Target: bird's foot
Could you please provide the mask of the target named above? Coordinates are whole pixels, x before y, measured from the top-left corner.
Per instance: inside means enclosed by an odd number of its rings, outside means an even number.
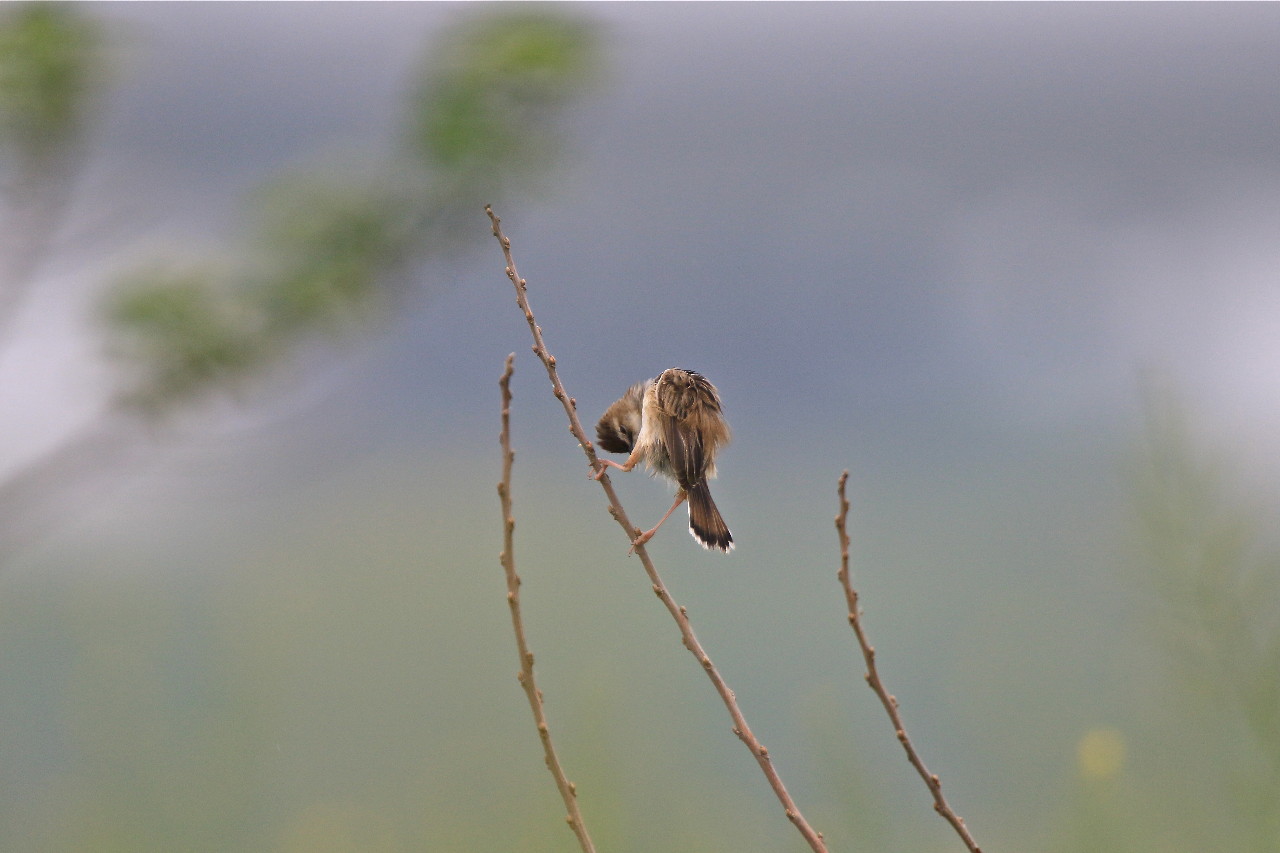
[[[656,532],[657,528],[640,533],[632,542],[628,554],[634,554],[636,549],[651,540]]]

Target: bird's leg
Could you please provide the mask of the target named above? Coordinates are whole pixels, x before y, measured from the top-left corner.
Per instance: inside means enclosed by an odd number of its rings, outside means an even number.
[[[676,495],[675,501],[667,512],[654,527],[647,531],[643,532],[633,541],[628,553],[634,553],[636,548],[647,543],[655,534],[662,525],[670,516],[687,498],[687,493],[681,488]]]
[[[592,472],[589,477],[598,481],[602,478],[610,466],[617,468],[624,472],[630,472],[640,460],[641,452],[637,447],[630,455],[624,463],[619,463],[607,458],[598,457],[595,463],[599,466],[597,470]]]

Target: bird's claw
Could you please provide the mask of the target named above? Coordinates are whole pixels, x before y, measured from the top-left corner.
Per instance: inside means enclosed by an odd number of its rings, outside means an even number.
[[[628,552],[629,555],[634,554],[637,548],[647,543],[653,536],[656,530],[649,530],[639,534],[632,542]]]

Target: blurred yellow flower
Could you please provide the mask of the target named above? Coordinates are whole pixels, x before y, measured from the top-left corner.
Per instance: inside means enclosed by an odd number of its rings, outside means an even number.
[[[1102,780],[1112,778],[1118,775],[1124,767],[1126,755],[1125,739],[1119,730],[1112,728],[1096,728],[1085,733],[1077,743],[1077,765],[1081,777],[1087,780]]]

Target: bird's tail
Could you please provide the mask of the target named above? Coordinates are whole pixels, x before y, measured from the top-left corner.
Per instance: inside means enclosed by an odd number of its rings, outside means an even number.
[[[712,498],[706,481],[702,480],[687,490],[689,513],[689,528],[692,535],[704,548],[718,550],[728,553],[734,547],[732,534],[720,514]]]

